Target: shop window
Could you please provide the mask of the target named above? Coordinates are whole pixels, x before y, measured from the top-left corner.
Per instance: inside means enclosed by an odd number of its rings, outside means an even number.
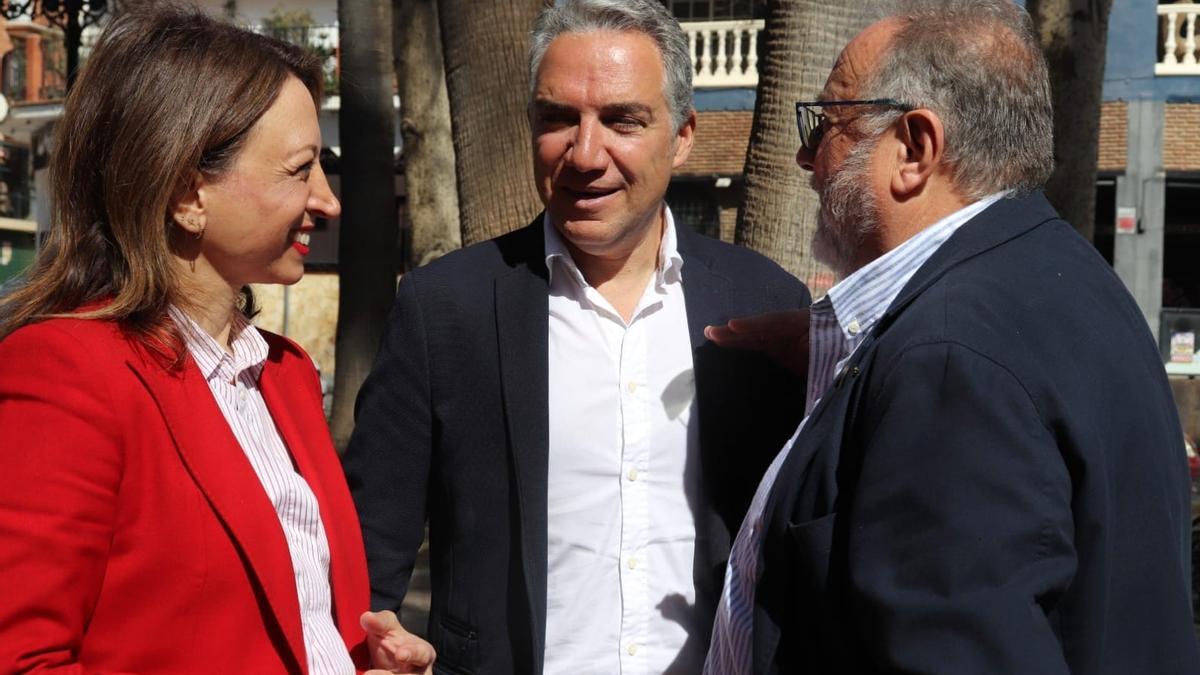
[[[1102,174],[1097,179],[1095,197],[1093,243],[1096,248],[1110,266],[1114,264],[1114,245],[1116,209],[1116,174]]]
[[[28,42],[25,38],[9,35],[14,48],[3,58],[3,80],[2,87],[4,96],[11,102],[21,102],[27,100],[27,48]]]
[[[1200,177],[1185,179],[1168,179],[1166,186],[1164,221],[1162,304],[1163,308],[1200,308],[1200,266],[1196,264],[1200,257],[1200,208],[1196,205],[1200,195]]]
[[[720,234],[720,215],[718,203],[702,189],[695,185],[672,183],[667,192],[666,199],[678,227],[687,226],[704,235],[719,238]]]
[[[26,219],[30,216],[30,172],[29,151],[27,147],[0,141],[0,217]]]
[[[67,86],[67,56],[64,39],[57,35],[45,35],[40,41],[42,52],[42,65],[41,86],[38,93],[40,101],[58,101],[65,98]]]

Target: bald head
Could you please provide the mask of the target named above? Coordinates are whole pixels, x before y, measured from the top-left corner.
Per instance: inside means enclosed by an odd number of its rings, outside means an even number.
[[[896,34],[903,25],[894,19],[884,19],[870,25],[848,43],[835,62],[821,96],[824,100],[850,99],[857,98],[865,84],[870,81],[873,73],[877,70],[883,54],[889,49]]]
[[[856,98],[893,98],[935,112],[945,125],[946,161],[963,196],[970,201],[1001,190],[1029,191],[1041,188],[1053,168],[1052,113],[1047,69],[1027,13],[1009,0],[906,0],[888,17],[871,25],[850,42],[838,61],[847,60],[861,85],[854,93]],[[874,111],[874,115],[887,115],[887,111]]]

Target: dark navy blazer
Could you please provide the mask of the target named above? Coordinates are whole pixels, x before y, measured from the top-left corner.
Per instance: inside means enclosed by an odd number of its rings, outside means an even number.
[[[1140,310],[1107,264],[1039,195],[1000,200],[957,231],[912,278],[824,397],[780,472],[767,504],[754,619],[754,673],[1147,674],[1200,673],[1190,602],[1190,513],[1188,477],[1179,421],[1158,352]]]
[[[370,571],[373,608],[399,610],[428,518],[430,538],[432,597],[429,638],[438,652],[438,672],[529,675],[541,672],[546,618],[548,398],[548,274],[545,266],[542,218],[522,229],[449,255],[404,276],[377,361],[357,401],[357,425],[343,461],[363,527]],[[688,458],[686,483],[697,526],[695,570],[697,606],[681,610],[692,637],[707,645],[729,548],[762,473],[795,428],[803,414],[804,383],[757,354],[718,349],[703,338],[703,327],[741,316],[808,305],[811,297],[803,284],[761,255],[678,228],[678,248],[683,259],[682,281],[694,362],[699,440],[698,456]]]

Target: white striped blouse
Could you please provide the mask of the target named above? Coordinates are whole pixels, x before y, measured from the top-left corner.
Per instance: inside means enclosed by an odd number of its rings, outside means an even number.
[[[294,572],[309,672],[315,675],[353,675],[355,668],[333,620],[329,571],[330,553],[316,498],[304,479],[295,469],[290,455],[261,394],[258,383],[268,352],[268,345],[258,330],[237,312],[231,330],[232,356],[182,311],[172,306],[170,316],[179,328],[222,413],[273,505],[286,538]]]

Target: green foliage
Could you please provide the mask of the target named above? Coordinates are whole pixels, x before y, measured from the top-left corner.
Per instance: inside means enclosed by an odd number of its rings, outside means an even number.
[[[287,41],[289,34],[299,32],[306,32],[316,24],[311,12],[307,9],[285,9],[277,5],[262,21],[262,26],[264,33]]]
[[[277,5],[262,21],[261,28],[264,34],[283,40],[304,48],[319,57],[324,65],[325,80],[324,87],[327,94],[337,94],[339,82],[335,46],[328,44],[321,44],[316,40],[315,19],[309,9],[286,9]]]

